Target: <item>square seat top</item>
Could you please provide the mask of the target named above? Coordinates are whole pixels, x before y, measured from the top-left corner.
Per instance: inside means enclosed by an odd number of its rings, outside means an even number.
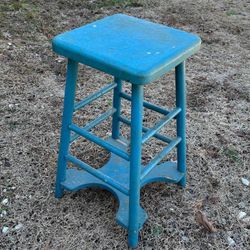
[[[61,34],[56,36],[52,42],[53,50],[58,54],[92,67],[134,84],[146,84],[158,78],[185,60],[199,49],[201,41],[199,37],[193,34],[159,24],[140,19],[122,14],[116,14]]]

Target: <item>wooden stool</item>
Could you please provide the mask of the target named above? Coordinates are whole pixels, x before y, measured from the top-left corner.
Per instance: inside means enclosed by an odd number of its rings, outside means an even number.
[[[138,234],[147,218],[147,214],[140,205],[140,190],[145,184],[157,181],[162,181],[170,183],[175,183],[185,187],[186,179],[186,150],[185,127],[185,70],[184,61],[198,50],[200,46],[200,38],[192,34],[162,25],[121,14],[117,14],[64,33],[57,36],[53,39],[53,50],[57,53],[68,58],[67,74],[61,135],[56,184],[55,197],[62,197],[64,189],[74,191],[87,187],[98,186],[108,190],[115,194],[119,201],[119,208],[116,218],[117,222],[128,230],[128,236],[129,246],[136,247],[138,243]],[[176,87],[176,107],[170,111],[143,100],[143,87],[162,76],[175,67]],[[114,76],[114,81],[95,93],[75,104],[74,102],[78,68],[78,63],[84,64]],[[111,152],[111,157],[107,164],[97,170],[68,153],[70,144],[80,136],[84,137]],[[113,89],[113,108],[104,113],[86,125],[82,128],[72,123],[72,117],[74,112],[82,108]],[[160,153],[145,166],[141,165],[141,148],[152,136],[169,144]],[[89,131],[110,116],[112,116],[112,136],[107,140],[98,137]],[[165,116],[151,128],[144,127],[142,123],[143,117],[143,107],[156,111]],[[177,122],[177,138],[169,138],[158,133],[160,129],[175,118]],[[131,101],[131,121],[121,115],[121,97]],[[120,122],[131,126],[131,142],[126,141],[120,134]],[[174,147],[177,147],[177,163],[170,161],[159,163]],[[128,95],[122,91],[122,80],[132,83],[132,96]],[[68,161],[83,169],[67,168]]]

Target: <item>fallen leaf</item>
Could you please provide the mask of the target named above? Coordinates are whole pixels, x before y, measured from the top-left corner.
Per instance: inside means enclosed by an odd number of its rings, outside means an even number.
[[[199,200],[195,202],[197,203],[194,204],[194,208],[197,210],[200,210],[202,208],[203,204],[203,200]]]
[[[198,210],[195,215],[195,218],[198,223],[204,227],[207,231],[212,233],[217,232],[217,229],[213,226],[212,222],[210,222],[207,218],[204,213],[203,213],[199,210]]]

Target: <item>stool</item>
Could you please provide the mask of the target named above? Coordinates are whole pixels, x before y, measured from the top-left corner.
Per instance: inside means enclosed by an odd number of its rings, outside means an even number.
[[[53,39],[53,50],[68,59],[64,105],[58,163],[55,196],[61,198],[64,190],[75,191],[83,188],[95,186],[109,190],[119,199],[119,207],[116,218],[118,224],[128,229],[128,241],[130,247],[136,247],[138,243],[138,234],[147,218],[147,214],[140,205],[140,188],[149,183],[159,181],[178,184],[184,188],[186,181],[186,162],[185,115],[185,70],[184,61],[198,50],[200,46],[200,38],[195,35],[159,24],[154,23],[122,14],[116,14],[59,35]],[[162,76],[175,67],[176,89],[176,106],[173,110],[169,111],[151,103],[143,100],[143,87]],[[78,68],[78,63],[84,64],[114,76],[114,81],[97,92],[78,102],[74,102]],[[84,137],[111,152],[111,156],[108,162],[101,168],[95,169],[69,153],[69,145],[80,136]],[[72,123],[73,113],[105,94],[113,89],[113,108],[104,113],[86,125],[82,128]],[[168,144],[160,153],[145,166],[141,165],[141,148],[152,136]],[[112,137],[104,141],[89,131],[112,115]],[[143,117],[143,107],[160,113],[165,116],[151,128],[144,127],[142,123]],[[176,118],[177,135],[175,139],[158,133],[160,129],[172,120]],[[131,121],[121,114],[121,97],[131,102]],[[121,122],[130,126],[130,143],[120,135],[120,126]],[[177,146],[177,162],[169,161],[161,163],[162,159]],[[132,94],[128,95],[122,89],[122,80],[132,83]],[[70,162],[79,168],[70,168],[66,165]]]

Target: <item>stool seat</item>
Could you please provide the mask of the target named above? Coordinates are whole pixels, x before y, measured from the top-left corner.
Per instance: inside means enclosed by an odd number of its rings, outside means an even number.
[[[56,53],[76,61],[92,67],[134,84],[147,84],[158,78],[199,50],[201,39],[196,35],[192,34],[159,24],[154,23],[122,14],[116,14],[59,35],[52,40],[53,49]]]

